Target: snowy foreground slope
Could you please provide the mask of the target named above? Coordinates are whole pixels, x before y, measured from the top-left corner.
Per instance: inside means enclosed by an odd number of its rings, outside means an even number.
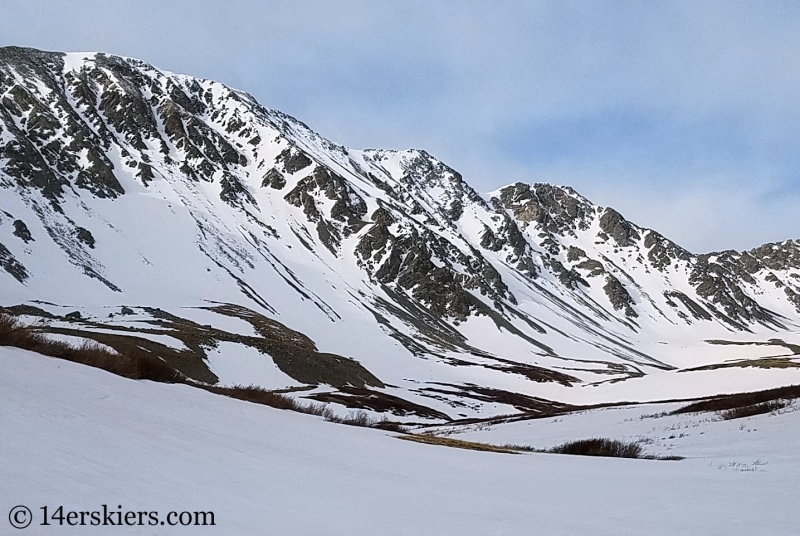
[[[36,523],[20,533],[119,534],[426,534],[451,535],[485,534],[706,535],[797,535],[796,503],[800,497],[800,466],[796,444],[800,412],[794,411],[745,419],[747,430],[731,429],[732,422],[706,425],[704,437],[717,437],[712,446],[696,447],[690,458],[677,462],[594,458],[546,454],[495,454],[416,444],[396,439],[392,433],[334,425],[312,417],[229,399],[184,386],[126,380],[103,371],[0,346],[0,475],[0,505],[5,511],[22,503],[36,513],[44,505],[72,510],[97,510],[102,504],[121,505],[127,510],[214,510],[216,527],[111,527],[40,527]],[[555,435],[527,434],[525,439],[556,440]],[[651,420],[632,419],[634,424],[649,430]]]
[[[609,207],[597,206],[570,188],[541,184],[513,184],[484,195],[475,192],[458,172],[422,150],[354,150],[330,142],[294,118],[262,106],[249,95],[215,82],[166,72],[141,61],[102,54],[64,54],[8,47],[0,49],[0,308],[53,337],[74,341],[91,339],[121,352],[154,354],[193,380],[214,384],[257,384],[269,389],[295,389],[296,395],[348,408],[360,407],[417,421],[437,421],[541,410],[553,401],[576,404],[707,395],[800,383],[800,241],[767,244],[748,252],[691,253],[654,231],[637,226]]]

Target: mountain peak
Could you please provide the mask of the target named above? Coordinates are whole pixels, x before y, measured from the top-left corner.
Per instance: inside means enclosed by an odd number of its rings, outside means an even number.
[[[37,301],[83,306],[97,329],[111,329],[97,311],[126,302],[175,315],[212,302],[233,304],[304,334],[334,352],[353,355],[386,384],[432,400],[499,400],[508,375],[521,382],[565,384],[624,379],[678,366],[684,341],[725,340],[779,333],[790,337],[800,321],[800,241],[767,244],[748,252],[695,256],[653,231],[634,225],[611,207],[599,207],[567,186],[515,183],[481,197],[456,170],[423,150],[354,150],[329,141],[298,120],[260,105],[253,97],[215,82],[161,71],[141,61],[102,54],[62,54],[10,47],[0,49],[0,278],[5,306]],[[477,393],[471,379],[477,369],[488,376],[494,394]],[[424,388],[410,380],[397,361],[425,375]]]

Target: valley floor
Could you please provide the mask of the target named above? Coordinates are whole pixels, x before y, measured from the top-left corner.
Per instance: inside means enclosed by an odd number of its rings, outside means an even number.
[[[793,405],[775,414],[718,422],[706,416],[640,418],[643,414],[663,411],[673,406],[624,408],[481,428],[461,429],[453,437],[501,444],[513,442],[548,447],[570,438],[602,436],[628,440],[649,439],[647,451],[687,456],[682,462],[597,458],[549,454],[504,454],[471,451],[400,441],[387,432],[336,425],[313,417],[226,398],[186,386],[127,380],[100,370],[0,346],[0,524],[6,524],[6,512],[16,505],[27,505],[37,517],[22,534],[307,534],[388,535],[393,534],[470,535],[504,534],[683,535],[797,535],[800,529],[796,507],[800,494],[800,414]],[[135,511],[214,511],[216,527],[40,527],[40,506],[78,511],[102,509],[103,504]]]

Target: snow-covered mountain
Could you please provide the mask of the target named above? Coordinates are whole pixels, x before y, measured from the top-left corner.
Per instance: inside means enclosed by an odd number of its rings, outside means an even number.
[[[141,61],[102,54],[61,54],[7,46],[0,55],[0,306],[59,338],[89,337],[120,351],[154,353],[196,380],[291,389],[317,400],[432,419],[539,410],[546,405],[695,396],[797,383],[800,373],[800,240],[765,245],[748,252],[691,253],[654,231],[637,226],[612,209],[598,206],[568,187],[517,183],[483,195],[474,191],[456,171],[422,150],[353,150],[328,141],[291,116],[263,107],[247,94],[215,82],[161,71]]]

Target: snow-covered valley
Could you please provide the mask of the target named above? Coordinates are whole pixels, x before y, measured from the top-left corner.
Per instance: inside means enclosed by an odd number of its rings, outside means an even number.
[[[800,499],[800,461],[796,445],[800,415],[795,402],[790,411],[733,421],[696,423],[696,417],[663,421],[676,430],[662,432],[662,420],[637,418],[660,408],[592,412],[553,423],[546,419],[508,431],[472,432],[471,437],[496,443],[529,441],[544,446],[584,433],[635,436],[659,428],[658,435],[681,434],[686,423],[688,437],[674,441],[676,450],[688,457],[680,461],[597,458],[551,454],[499,454],[417,444],[396,439],[394,433],[330,424],[314,417],[212,395],[193,388],[127,380],[96,369],[8,348],[0,348],[0,472],[3,476],[0,505],[27,505],[38,516],[42,505],[78,511],[121,505],[127,510],[213,510],[216,527],[42,527],[32,523],[26,534],[94,534],[103,529],[128,534],[265,534],[453,534],[742,535],[763,534],[792,536],[799,529],[793,505]]]

